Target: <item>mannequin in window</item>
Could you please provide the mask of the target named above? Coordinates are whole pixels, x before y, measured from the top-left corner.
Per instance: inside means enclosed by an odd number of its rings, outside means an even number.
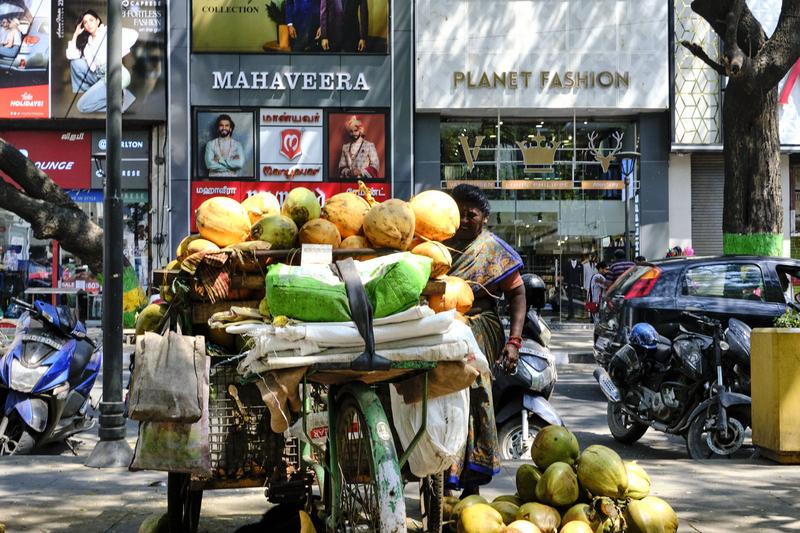
[[[570,319],[574,318],[574,305],[573,301],[576,296],[580,298],[583,289],[584,269],[583,264],[576,258],[574,257],[567,260],[562,267],[563,281],[567,294],[568,306],[567,310],[568,314],[567,318]]]

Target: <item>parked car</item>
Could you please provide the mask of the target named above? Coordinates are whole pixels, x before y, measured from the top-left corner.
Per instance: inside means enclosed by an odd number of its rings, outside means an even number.
[[[659,334],[671,339],[678,334],[682,311],[692,311],[719,320],[726,327],[730,318],[735,317],[751,327],[770,327],[777,316],[784,314],[788,305],[797,305],[793,300],[798,291],[795,287],[800,281],[800,259],[745,256],[704,257],[680,257],[636,265],[621,275],[609,289],[604,299],[599,322],[595,325],[594,338],[595,360],[605,368],[611,357],[624,343],[624,331],[639,322],[647,322],[654,326]]]

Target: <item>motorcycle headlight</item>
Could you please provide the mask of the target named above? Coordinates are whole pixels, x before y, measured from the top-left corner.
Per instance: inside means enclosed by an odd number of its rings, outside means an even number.
[[[34,368],[27,368],[17,359],[13,359],[11,367],[10,384],[10,388],[19,392],[27,393],[31,392],[42,377],[47,371],[49,367],[45,366],[38,366]]]

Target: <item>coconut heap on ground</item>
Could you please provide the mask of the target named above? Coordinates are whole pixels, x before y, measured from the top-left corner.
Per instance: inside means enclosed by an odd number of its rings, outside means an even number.
[[[449,517],[451,530],[464,533],[672,533],[678,530],[678,517],[669,504],[660,498],[649,495],[651,481],[644,469],[635,462],[623,461],[617,453],[605,446],[591,445],[581,452],[577,440],[573,434],[561,426],[548,426],[538,433],[533,443],[531,454],[534,463],[520,466],[516,474],[517,494],[500,496],[489,502],[480,496],[469,496],[462,500],[448,497],[445,502],[445,518]]]
[[[359,194],[348,192],[333,195],[322,207],[313,191],[303,187],[291,189],[282,206],[277,197],[270,192],[259,192],[241,202],[225,197],[213,197],[203,202],[196,210],[196,223],[199,233],[185,237],[177,247],[175,259],[166,266],[168,270],[182,270],[194,275],[199,264],[209,254],[228,251],[240,258],[248,252],[290,249],[305,244],[329,244],[335,249],[387,249],[410,252],[432,258],[431,276],[447,283],[444,294],[430,297],[428,302],[433,311],[440,312],[455,309],[462,313],[472,307],[473,293],[470,286],[462,279],[447,275],[452,263],[450,251],[441,243],[454,235],[460,224],[459,208],[452,197],[441,191],[424,191],[407,202],[394,198],[378,204],[373,200],[367,187],[361,182]],[[200,296],[205,300],[220,301],[245,300],[247,295],[235,293],[215,279]],[[152,329],[165,312],[165,305],[152,304],[141,312],[137,326],[137,333]],[[173,287],[165,285],[161,287],[161,297],[169,303],[174,295]],[[269,318],[269,306],[265,297],[258,309],[265,318]],[[373,256],[358,255],[353,258],[365,260]]]

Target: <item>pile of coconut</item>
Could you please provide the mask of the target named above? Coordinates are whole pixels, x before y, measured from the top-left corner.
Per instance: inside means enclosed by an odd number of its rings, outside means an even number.
[[[577,439],[571,432],[561,426],[548,426],[538,433],[533,443],[531,455],[534,463],[520,466],[516,474],[517,494],[499,496],[490,503],[480,496],[474,495],[460,500],[448,497],[445,501],[445,518],[450,517],[450,530],[467,533],[672,533],[678,530],[678,516],[666,501],[649,495],[651,481],[644,469],[635,462],[623,461],[617,453],[603,445],[591,445],[581,452]]]

